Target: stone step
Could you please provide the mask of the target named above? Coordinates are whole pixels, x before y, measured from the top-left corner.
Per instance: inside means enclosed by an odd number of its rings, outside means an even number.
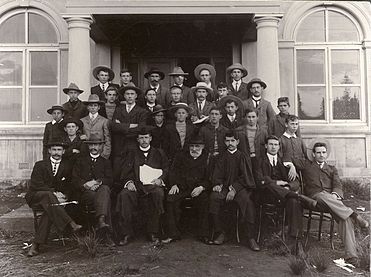
[[[27,204],[24,205],[8,213],[1,216],[0,219],[0,228],[6,231],[13,232],[15,231],[34,232],[34,226],[33,213]]]

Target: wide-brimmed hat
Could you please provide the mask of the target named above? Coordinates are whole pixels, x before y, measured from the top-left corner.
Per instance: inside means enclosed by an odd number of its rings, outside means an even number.
[[[160,75],[160,79],[163,80],[165,76],[164,71],[163,73],[160,69],[156,68],[151,68],[149,71],[144,74],[144,76],[147,80],[148,78],[151,74],[156,73]]]
[[[68,117],[63,119],[63,121],[61,123],[64,129],[68,123],[75,123],[76,125],[81,130],[83,126],[83,125],[82,121],[78,119],[71,116]]]
[[[219,100],[218,107],[224,109],[224,105],[225,106],[227,101],[230,100],[232,100],[237,104],[239,113],[242,115],[244,115],[244,107],[243,103],[241,99],[233,95],[227,95]]]
[[[48,115],[49,114],[53,114],[51,113],[55,110],[60,110],[64,112],[65,113],[67,113],[67,111],[63,106],[59,105],[53,105],[52,107],[47,110]]]
[[[173,72],[172,72],[167,75],[172,76],[188,76],[189,74],[190,73],[185,73],[182,68],[178,66],[179,67],[174,67]]]
[[[104,138],[101,137],[94,133],[92,133],[88,138],[88,139],[84,141],[84,143],[89,144],[100,144],[105,143],[105,142]]]
[[[47,147],[56,146],[63,146],[61,147],[65,148],[67,147],[67,143],[63,141],[60,137],[53,137],[48,141],[47,146]]]
[[[226,69],[227,75],[231,75],[230,74],[234,69],[238,69],[242,71],[242,77],[244,77],[248,75],[248,72],[246,68],[242,66],[243,65],[239,63],[235,63],[233,64]]]
[[[138,95],[142,94],[142,90],[138,87],[134,86],[123,86],[125,87],[120,87],[118,91],[120,93],[118,94],[124,95],[125,91],[130,90],[134,90],[137,94]]]
[[[190,111],[190,106],[189,108],[188,104],[184,103],[176,103],[176,104],[170,107],[169,110],[173,112],[176,112],[178,109],[183,108],[189,113]]]
[[[97,76],[100,71],[103,71],[108,72],[109,76],[109,81],[112,81],[114,79],[115,75],[112,69],[106,66],[101,66],[103,65],[99,66],[98,66],[94,68],[92,73],[95,79],[99,80]]]
[[[152,115],[154,115],[160,112],[166,112],[167,110],[162,107],[162,106],[158,104],[159,105],[154,106],[153,108]]]
[[[105,102],[100,100],[98,95],[96,94],[92,94],[90,95],[89,96],[87,101],[83,101],[83,103],[87,105],[92,103],[96,103],[100,105],[103,105],[104,103]]]
[[[68,94],[69,91],[76,91],[80,93],[81,93],[84,91],[80,89],[79,88],[75,83],[70,83],[68,87],[67,88],[63,88],[63,92],[66,94]]]
[[[197,80],[201,81],[200,74],[201,71],[204,70],[204,69],[209,71],[212,79],[215,79],[216,75],[216,71],[214,67],[212,65],[208,64],[199,64],[194,70],[194,76],[195,76]]]
[[[199,82],[196,84],[197,85],[191,88],[191,93],[194,94],[197,90],[198,89],[203,89],[207,90],[208,94],[212,93],[213,92],[212,88],[208,87],[206,83],[204,82]]]
[[[265,82],[264,82],[259,78],[254,78],[252,79],[248,82],[247,87],[250,91],[252,84],[257,83],[258,83],[265,89],[267,86]]]

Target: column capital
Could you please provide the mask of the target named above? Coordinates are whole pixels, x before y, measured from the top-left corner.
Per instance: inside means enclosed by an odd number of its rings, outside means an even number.
[[[271,15],[267,16],[257,15],[259,16],[255,16],[254,21],[257,25],[256,29],[268,27],[278,28],[278,24],[280,21],[282,17],[283,16],[277,15],[278,16]]]
[[[75,28],[82,28],[90,30],[90,26],[94,21],[93,17],[90,15],[63,15],[63,17],[66,21],[68,24],[68,29]]]

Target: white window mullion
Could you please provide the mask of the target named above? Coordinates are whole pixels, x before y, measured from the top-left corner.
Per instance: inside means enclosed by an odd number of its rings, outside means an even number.
[[[29,111],[30,107],[29,98],[30,82],[31,66],[30,55],[29,50],[26,49],[25,52],[24,63],[25,72],[24,85],[25,91],[23,95],[24,95],[25,111],[25,120],[26,124],[28,124],[30,120],[29,119]]]
[[[326,61],[326,78],[327,86],[326,84],[327,89],[326,94],[328,98],[326,102],[327,102],[328,108],[328,110],[327,117],[328,115],[327,122],[331,123],[333,120],[333,106],[332,101],[333,103],[332,84],[332,71],[331,54],[331,49],[327,47],[326,52],[327,56]]]

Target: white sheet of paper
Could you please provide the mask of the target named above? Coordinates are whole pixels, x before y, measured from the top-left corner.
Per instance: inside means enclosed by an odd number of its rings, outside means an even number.
[[[156,169],[151,167],[147,165],[144,165],[139,167],[139,174],[140,180],[143,184],[144,185],[149,185],[154,179],[158,179],[163,173],[162,169]]]

